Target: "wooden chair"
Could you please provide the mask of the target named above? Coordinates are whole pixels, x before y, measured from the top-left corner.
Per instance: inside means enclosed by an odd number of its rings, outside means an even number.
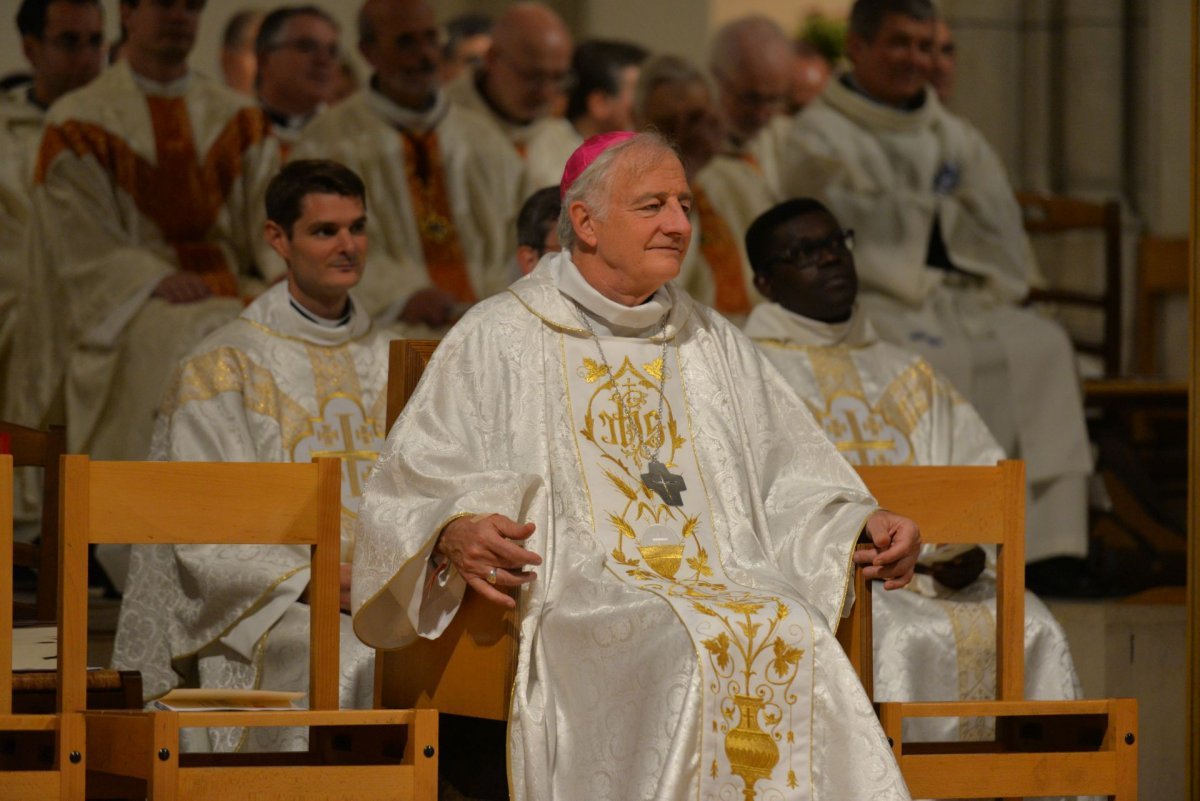
[[[1146,236],[1139,243],[1138,271],[1135,298],[1135,368],[1138,375],[1155,377],[1159,372],[1158,357],[1159,332],[1157,310],[1158,302],[1166,296],[1174,294],[1186,296],[1188,292],[1190,271],[1188,244],[1187,239],[1166,239]]]
[[[375,689],[376,707],[436,709],[443,713],[499,721],[507,720],[510,696],[516,663],[516,615],[489,603],[468,587],[459,611],[442,636],[434,640],[420,639],[401,651],[377,651]],[[438,342],[434,340],[395,340],[390,346],[386,428],[390,429],[412,395]]]
[[[1106,378],[1119,375],[1121,360],[1121,212],[1119,202],[1093,203],[1074,198],[1018,191],[1017,199],[1022,209],[1026,230],[1032,235],[1057,235],[1074,231],[1093,231],[1102,235],[1104,240],[1103,287],[1102,291],[1085,291],[1064,288],[1036,289],[1031,291],[1028,301],[1095,310],[1101,313],[1103,321],[1100,339],[1072,334],[1076,350],[1101,357]]]
[[[66,456],[63,460],[61,585],[64,589],[60,642],[63,691],[72,698],[82,693],[85,670],[82,649],[72,645],[86,641],[87,594],[86,589],[87,547],[91,543],[214,543],[312,546],[309,710],[256,712],[86,711],[87,769],[106,776],[131,777],[144,781],[149,799],[303,798],[308,799],[433,799],[436,792],[437,713],[409,710],[342,710],[338,709],[340,461],[326,457],[309,464],[90,462],[86,456]],[[281,754],[180,754],[180,730],[187,727],[236,727],[307,726],[310,731],[309,752]]]
[[[1137,798],[1137,700],[1028,701],[1024,699],[1024,464],[1007,460],[994,467],[861,467],[860,475],[881,505],[918,521],[924,543],[991,543],[997,545],[996,701],[888,702],[879,704],[880,719],[914,798],[983,798],[1062,795],[1107,795],[1120,800]],[[906,743],[901,729],[904,719],[932,717],[995,717],[997,734],[994,742]],[[856,605],[855,614],[870,614],[870,588],[864,587],[866,603]]]
[[[64,661],[60,659],[57,704],[57,712],[50,714],[13,714],[12,629],[12,528],[13,456],[0,454],[0,732],[22,736],[44,733],[55,738],[53,766],[48,770],[35,770],[23,765],[14,770],[0,770],[0,797],[8,801],[46,801],[50,799],[84,799],[84,732],[81,712],[84,702],[83,685],[67,687],[63,681]],[[86,650],[86,637],[82,644]]]
[[[59,459],[66,451],[65,428],[53,425],[47,432],[5,422],[0,422],[0,433],[7,435],[14,467],[43,467],[42,495],[43,501],[39,544],[15,543],[13,553],[13,565],[37,570],[37,590],[35,603],[14,602],[14,613],[17,619],[52,621],[56,619],[58,566],[58,503]]]

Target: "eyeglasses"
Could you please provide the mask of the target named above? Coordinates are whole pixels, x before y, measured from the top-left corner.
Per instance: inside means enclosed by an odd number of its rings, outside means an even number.
[[[279,49],[286,48],[291,49],[305,56],[312,56],[322,53],[332,60],[337,60],[340,53],[340,48],[337,42],[329,43],[321,42],[315,39],[306,37],[292,40],[286,40],[274,45],[271,49]]]
[[[801,240],[792,247],[769,260],[768,265],[772,268],[779,266],[794,266],[803,269],[818,267],[827,255],[839,255],[853,251],[854,233],[852,229],[846,229],[824,239],[818,240]]]
[[[49,39],[45,40],[46,45],[68,54],[80,53],[89,50],[100,51],[104,46],[103,38],[99,33],[85,38],[73,33],[64,33]]]
[[[548,87],[562,91],[567,93],[573,87],[575,78],[572,72],[555,72],[536,69],[527,69],[520,66],[505,54],[501,60],[507,63],[510,70],[521,82],[531,87]]]

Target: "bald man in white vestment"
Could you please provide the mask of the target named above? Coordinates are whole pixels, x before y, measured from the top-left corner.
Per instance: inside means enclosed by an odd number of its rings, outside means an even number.
[[[447,85],[447,94],[453,103],[483,114],[510,142],[525,162],[529,171],[525,194],[549,183],[557,182],[568,157],[581,142],[570,122],[551,114],[554,104],[569,86],[573,41],[569,30],[558,14],[542,3],[518,2],[508,6],[492,28],[492,42],[481,68],[462,74]]]
[[[682,58],[668,55],[658,56],[644,64],[635,96],[635,117],[640,128],[655,130],[677,144],[693,193],[691,218],[696,246],[689,250],[678,282],[691,296],[739,324],[762,298],[754,286],[753,273],[744,253],[743,236],[753,219],[777,201],[756,165],[735,154],[726,152],[725,128],[705,74]]]
[[[349,293],[362,274],[366,249],[364,190],[358,177],[342,165],[321,161],[295,161],[286,166],[267,191],[267,237],[288,265],[287,277],[248,307],[239,318],[210,335],[179,365],[157,418],[151,458],[175,461],[305,462],[324,454],[343,458],[342,505],[343,606],[348,609],[349,565],[354,549],[354,528],[363,485],[384,439],[388,336],[377,330]],[[194,671],[202,687],[306,691],[308,687],[308,549],[247,546],[149,546],[135,546],[114,649],[114,667],[141,671],[148,700],[184,683],[184,676]],[[354,637],[348,615],[342,615],[340,664],[342,707],[369,707],[372,701],[373,652]],[[307,743],[304,729],[194,730],[189,746],[195,750],[296,749]]]
[[[1008,455],[1025,460],[1033,491],[1028,522],[1039,538],[1028,543],[1027,561],[1087,554],[1086,483],[1091,461],[1072,346],[1060,326],[1020,306],[1037,274],[1017,203],[998,157],[975,129],[943,108],[928,84],[935,15],[929,0],[912,0],[886,5],[880,0],[859,0],[853,8],[847,46],[853,69],[830,81],[822,95],[794,119],[781,178],[786,196],[819,198],[856,237],[856,259],[862,287],[859,299],[883,339],[920,354],[941,371],[976,408]]]
[[[920,357],[880,340],[863,312],[855,306],[857,283],[851,247],[854,239],[818,201],[794,198],[769,210],[749,228],[747,246],[761,292],[772,300],[755,308],[744,329],[804,401],[829,438],[852,464],[987,465],[1002,459],[1004,454],[974,409]],[[965,553],[926,546],[915,579],[904,592],[879,594],[873,606],[874,630],[875,701],[977,700],[995,697],[995,575],[981,548]],[[1028,591],[1025,598],[1025,698],[1062,700],[1078,698],[1079,683],[1064,633],[1045,605]],[[906,739],[978,739],[992,733],[990,720],[945,718],[906,721]]]
[[[440,329],[455,320],[471,304],[502,290],[515,277],[509,265],[514,245],[513,223],[521,201],[523,166],[503,136],[478,113],[452,105],[440,87],[439,71],[441,55],[433,7],[423,0],[367,0],[359,15],[359,48],[375,70],[370,85],[322,115],[306,129],[291,153],[294,158],[330,158],[346,164],[364,177],[371,209],[372,257],[359,293],[370,314],[381,322]]]
[[[657,135],[616,133],[589,139],[569,160],[563,181],[562,253],[547,255],[532,273],[467,314],[440,344],[416,392],[392,431],[364,496],[354,566],[355,632],[373,646],[393,648],[443,633],[467,587],[515,611],[521,636],[507,743],[513,801],[654,798],[903,799],[909,796],[867,698],[832,632],[843,611],[852,559],[896,589],[910,581],[920,538],[913,521],[881,511],[778,374],[743,334],[672,285],[692,236],[687,214],[692,195],[681,162]],[[851,553],[863,530],[874,547]]]

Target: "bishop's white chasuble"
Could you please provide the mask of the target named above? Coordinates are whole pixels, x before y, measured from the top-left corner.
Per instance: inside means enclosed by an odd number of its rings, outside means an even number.
[[[792,313],[773,302],[757,306],[744,328],[798,394],[841,453],[854,465],[990,465],[1005,457],[1002,451],[970,405],[921,358],[879,340],[866,316],[857,309],[845,323],[828,324]],[[875,701],[979,700],[995,697],[995,575],[990,566],[976,581],[956,592],[921,574],[904,590],[873,593]],[[1064,632],[1045,605],[1032,592],[1025,592],[1025,698],[1057,700],[1079,698],[1079,684]],[[954,719],[915,719],[906,721],[905,738],[932,740],[981,739],[991,735],[992,722],[973,718]],[[930,545],[921,558],[927,565],[939,557]]]
[[[388,336],[374,331],[366,314],[356,311],[345,325],[328,328],[295,309],[284,282],[265,293],[238,318],[203,341],[177,369],[156,421],[152,458],[176,461],[309,461],[318,455],[342,458],[342,560],[352,560],[358,505],[366,479],[383,443]],[[147,699],[159,696],[172,687],[195,682],[203,687],[308,690],[308,606],[297,601],[307,584],[309,556],[307,547],[213,546],[134,546],[114,651],[114,667],[141,670]],[[342,616],[341,705],[371,706],[373,652],[354,637],[347,614]],[[230,750],[247,746],[240,730],[197,730],[188,747],[200,750]],[[304,729],[253,729],[253,746],[287,750],[304,746]]]
[[[493,512],[537,525],[526,546],[543,556],[537,580],[518,594],[519,653],[509,727],[509,760],[513,799],[779,799],[908,798],[873,712],[832,631],[845,602],[852,544],[875,505],[776,372],[731,325],[669,284],[633,311],[605,299],[587,285],[566,254],[548,254],[531,274],[471,311],[444,339],[390,437],[364,497],[355,561],[355,631],[378,647],[400,647],[418,636],[437,637],[455,613],[466,583],[454,570],[439,573],[430,559],[439,532],[456,516]]]

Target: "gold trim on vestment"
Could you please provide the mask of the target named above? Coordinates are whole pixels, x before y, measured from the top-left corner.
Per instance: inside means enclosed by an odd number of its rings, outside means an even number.
[[[290,569],[277,578],[238,615],[235,619],[209,640],[192,650],[176,655],[172,655],[170,659],[172,671],[178,673],[175,669],[175,663],[190,659],[197,656],[201,651],[215,643],[225,636],[239,623],[249,615],[261,608],[268,596],[283,583],[302,570],[310,567],[311,562]],[[166,691],[156,696],[152,696],[150,700],[155,700],[164,696],[174,688],[170,688]],[[174,552],[175,545],[163,544],[154,547],[170,547]]]
[[[842,343],[830,346],[819,346],[798,344],[785,340],[774,338],[763,338],[752,338],[752,341],[759,345],[767,346],[790,350],[808,351],[816,349],[826,349],[830,347],[844,348],[850,350],[863,350],[877,343],[872,342],[857,344],[848,344]]]
[[[952,596],[947,599],[940,598],[934,599],[947,616],[951,625],[956,651],[957,700],[967,701],[995,699],[995,619],[984,603],[973,601],[955,601]],[[994,736],[995,726],[993,719],[977,717],[959,717],[957,721],[958,739],[962,741],[975,741],[988,740]]]
[[[788,618],[798,600],[734,583],[726,574],[716,530],[715,510],[696,444],[679,346],[675,350],[680,389],[671,404],[682,403],[688,426],[687,439],[671,431],[673,450],[691,441],[690,459],[704,499],[675,509],[661,503],[672,521],[684,523],[675,543],[661,544],[661,513],[642,497],[650,493],[635,476],[630,483],[613,479],[610,462],[621,467],[623,439],[606,440],[593,435],[586,420],[577,419],[571,402],[572,423],[585,483],[606,481],[605,494],[615,506],[607,518],[617,529],[618,547],[609,554],[604,566],[625,585],[664,599],[688,632],[699,661],[702,710],[700,733],[702,784],[707,784],[706,773],[722,789],[751,799],[768,790],[754,786],[761,780],[779,788],[797,786],[795,767],[795,733],[811,737],[812,712],[798,721],[794,714],[798,703],[812,704],[812,681],[801,677],[814,671],[814,628]],[[621,375],[629,386],[656,386],[634,366],[632,355],[622,354],[615,377],[582,359],[578,380],[597,384],[586,411],[591,414],[594,402],[609,403],[618,413],[618,399],[611,397],[612,386]],[[598,449],[592,462],[583,462],[581,436]],[[622,545],[627,537],[637,546],[637,558],[624,552]],[[672,416],[657,422],[665,441]],[[693,573],[686,578],[675,575],[684,562]],[[631,524],[626,518],[635,503],[639,511]],[[640,339],[632,348],[644,347],[650,343]],[[712,728],[718,739],[708,738],[707,728]],[[687,462],[690,456],[680,453],[677,460]],[[593,536],[603,541],[593,522]],[[568,386],[573,375],[567,362]],[[589,488],[589,506],[595,502]]]
[[[531,306],[515,291],[510,287],[504,291],[513,295],[522,306],[541,321],[557,329],[586,337],[594,336],[590,330],[571,326],[546,317]],[[682,330],[685,324],[690,318],[692,310],[689,305],[686,311],[670,333],[665,332],[647,337],[644,341],[661,343],[664,339],[671,342]],[[667,316],[671,314],[673,307],[665,312]]]
[[[316,348],[329,349],[340,348],[352,343],[360,342],[370,336],[374,329],[374,324],[370,323],[365,331],[360,335],[349,338],[342,342],[334,344],[327,344],[315,343],[305,338],[282,333],[259,322],[242,317],[238,317],[232,322],[240,322],[251,326],[263,332],[278,338],[299,343]]]

